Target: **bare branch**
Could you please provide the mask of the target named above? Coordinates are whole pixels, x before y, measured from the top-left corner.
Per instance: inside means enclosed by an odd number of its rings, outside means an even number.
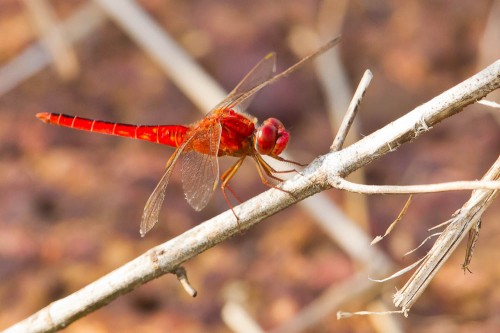
[[[275,189],[271,189],[234,208],[239,220],[235,220],[231,211],[227,211],[203,223],[165,243],[153,248],[137,258],[80,290],[51,304],[25,320],[9,328],[4,332],[43,332],[54,331],[65,327],[77,319],[99,308],[140,285],[169,272],[173,272],[184,262],[213,246],[247,229],[279,211],[318,192],[331,188],[338,177],[343,177],[403,144],[412,140],[441,121],[459,112],[466,106],[484,97],[489,93],[500,86],[500,60],[479,73],[372,134],[341,151],[329,153],[316,159],[303,173],[283,183],[282,188],[294,195]],[[405,309],[410,309],[411,301],[397,302]],[[488,192],[479,189],[478,193]]]
[[[52,58],[43,45],[41,41],[28,48],[15,58],[5,65],[0,68],[0,95],[4,94],[13,89],[24,81],[51,64]],[[60,30],[64,31],[68,41],[74,43],[93,32],[105,22],[105,18],[98,6],[92,2],[81,6],[77,12],[60,24]]]
[[[103,10],[148,54],[159,64],[177,86],[200,110],[208,111],[225,97],[226,93],[220,87],[183,49],[179,47],[173,39],[152,19],[148,15],[135,1],[125,0],[116,0],[112,1],[104,0],[96,0]],[[192,89],[195,85],[198,89]]]
[[[486,100],[482,100],[477,103],[494,108],[500,109],[500,104],[492,101]]]
[[[56,69],[62,79],[73,79],[79,73],[79,67],[77,58],[73,48],[57,20],[57,18],[50,4],[45,0],[23,0],[31,16],[38,35],[40,39],[52,57]]]
[[[451,255],[470,230],[479,223],[482,215],[498,194],[499,190],[474,190],[468,202],[463,206],[437,240],[432,248],[425,257],[425,260],[401,290],[394,295],[394,304],[402,309],[406,315],[412,306],[425,289],[439,269]],[[495,163],[483,178],[483,180],[494,180],[500,178],[500,156]]]
[[[369,185],[352,183],[338,176],[334,187],[338,189],[361,193],[368,194],[405,194],[428,193],[442,192],[449,191],[468,190],[487,189],[496,190],[500,189],[500,181],[461,181],[432,184],[410,185],[397,186],[385,185]]]

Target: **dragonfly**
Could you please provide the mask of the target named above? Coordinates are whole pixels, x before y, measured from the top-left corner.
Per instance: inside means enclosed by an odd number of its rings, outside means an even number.
[[[279,161],[302,165],[279,156],[286,148],[291,135],[277,118],[269,118],[258,125],[256,118],[244,112],[253,97],[259,90],[291,73],[330,49],[340,41],[340,36],[325,44],[284,71],[276,75],[276,53],[270,53],[254,66],[229,94],[226,98],[208,112],[204,118],[190,125],[135,125],[91,119],[58,113],[41,112],[35,116],[45,122],[75,129],[148,141],[177,148],[167,162],[163,176],[150,196],[143,211],[140,227],[140,233],[143,238],[157,223],[171,174],[176,164],[180,159],[183,190],[188,203],[197,211],[202,210],[206,205],[217,187],[220,178],[220,186],[225,199],[234,212],[225,190],[227,189],[236,197],[229,184],[247,156],[254,159],[259,176],[265,185],[275,187],[266,177],[279,181],[283,181],[276,174],[289,171],[277,171],[263,159],[263,154]],[[231,156],[239,159],[219,177],[219,164],[217,159],[222,156]]]

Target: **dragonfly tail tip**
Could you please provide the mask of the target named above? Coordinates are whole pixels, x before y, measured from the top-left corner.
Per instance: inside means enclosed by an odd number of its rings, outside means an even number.
[[[40,112],[42,113],[38,113],[37,112],[36,117],[42,121],[47,122],[49,122],[50,114],[51,113],[44,112]]]

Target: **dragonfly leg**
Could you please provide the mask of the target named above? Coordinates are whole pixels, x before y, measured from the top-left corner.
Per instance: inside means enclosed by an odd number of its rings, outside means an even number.
[[[307,164],[303,164],[295,161],[286,159],[277,155],[268,155],[275,159],[279,161],[296,165],[304,167],[308,165]]]
[[[234,191],[229,185],[230,184],[226,184],[225,189],[229,190],[229,191],[232,195],[238,202],[240,205],[242,202],[242,201],[237,195]]]
[[[276,170],[272,167],[271,167],[259,154],[258,159],[269,168],[269,171],[273,174],[286,173],[290,173],[294,172],[300,175],[302,175],[300,172],[295,169],[280,170]],[[293,164],[303,167],[307,165],[285,159],[277,155],[268,155],[268,156],[281,162]]]
[[[295,198],[295,196],[291,192],[278,187],[270,182],[269,181],[264,174],[271,178],[281,182],[285,181],[280,178],[275,176],[274,173],[280,173],[273,168],[259,155],[254,155],[258,172],[260,177],[263,184],[269,187],[279,190],[288,194]],[[287,172],[292,172],[296,170],[291,170]]]
[[[228,185],[229,182],[236,173],[237,171],[240,167],[244,160],[246,156],[243,156],[234,164],[227,170],[224,173],[221,177],[221,189],[224,197],[226,201],[234,215],[239,227],[239,219],[237,215],[234,210],[233,206],[229,200],[226,191],[226,187],[236,199],[241,202],[234,192]]]

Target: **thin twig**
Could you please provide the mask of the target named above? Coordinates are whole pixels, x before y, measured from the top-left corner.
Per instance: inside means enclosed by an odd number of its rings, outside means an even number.
[[[361,270],[348,280],[339,283],[331,286],[311,303],[294,316],[293,318],[279,327],[270,331],[269,333],[299,333],[304,331],[312,326],[322,319],[330,314],[332,310],[337,308],[341,305],[352,299],[380,288],[366,279],[367,271]]]
[[[417,247],[411,250],[406,252],[403,256],[403,258],[418,250],[421,247],[429,240],[434,237],[441,235],[441,232],[439,232],[430,235],[423,240]]]
[[[344,143],[350,128],[357,114],[362,99],[373,77],[373,75],[370,70],[366,70],[357,88],[349,106],[340,126],[337,134],[330,149],[332,151],[337,151],[341,149]]]
[[[371,245],[373,245],[379,242],[392,232],[392,231],[402,219],[405,215],[409,207],[412,200],[413,195],[410,195],[402,210],[401,211],[398,216],[390,225],[386,230],[386,231],[383,236],[377,235],[371,243]]]
[[[389,185],[374,185],[356,184],[348,181],[340,177],[338,177],[335,183],[334,187],[338,189],[361,193],[368,194],[405,194],[428,193],[432,193],[450,191],[466,190],[487,189],[493,190],[500,189],[500,181],[461,181],[430,184],[393,186]]]
[[[344,118],[353,94],[350,79],[342,60],[340,48],[328,54],[317,62],[316,70],[325,98],[326,109],[332,133],[336,133],[339,126]],[[346,15],[350,2],[347,0],[322,0],[318,12],[317,29],[322,40],[334,32],[341,32],[344,23],[346,19]],[[366,196],[351,192],[343,192],[342,208],[350,218],[357,222],[355,223],[368,231],[369,212],[368,199]],[[344,142],[344,146],[349,145],[359,140],[360,136],[359,125],[359,121],[355,120],[352,125],[351,129]],[[359,169],[350,175],[350,180],[360,183],[365,183],[365,169]]]
[[[486,100],[482,100],[477,103],[490,107],[500,109],[500,104],[493,101]]]
[[[185,268],[181,266],[180,265],[175,271],[177,278],[186,292],[192,297],[196,297],[197,295],[197,291],[191,285],[187,277],[187,273]]]
[[[339,311],[337,314],[337,319],[343,319],[352,317],[356,315],[356,316],[369,315],[367,316],[378,315],[384,315],[397,314],[401,314],[404,312],[400,310],[396,311],[385,311],[379,312],[369,311],[365,311],[349,312]]]

